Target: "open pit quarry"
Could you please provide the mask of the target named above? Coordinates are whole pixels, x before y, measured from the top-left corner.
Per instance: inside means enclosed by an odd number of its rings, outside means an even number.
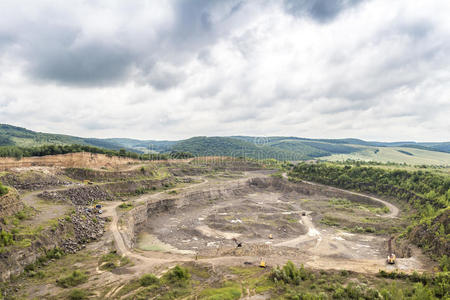
[[[53,258],[40,263],[51,249],[60,249],[66,254],[60,263],[68,259],[78,268],[84,268],[92,279],[83,284],[84,288],[98,290],[97,299],[125,299],[122,290],[130,280],[150,272],[158,274],[179,264],[185,264],[207,269],[209,273],[226,272],[227,268],[258,267],[262,261],[269,269],[284,265],[289,261],[316,270],[334,270],[376,275],[380,270],[397,270],[407,273],[428,271],[434,266],[418,249],[408,244],[393,243],[398,258],[395,265],[386,265],[388,234],[373,234],[397,226],[402,226],[401,209],[389,200],[305,181],[292,183],[285,173],[274,176],[274,170],[227,163],[221,166],[193,165],[188,162],[145,164],[132,164],[128,162],[106,169],[107,162],[100,167],[89,169],[73,167],[43,166],[12,168],[0,175],[0,180],[10,185],[12,191],[2,198],[0,209],[3,229],[17,232],[14,244],[3,249],[0,258],[1,279],[6,282],[11,278],[34,277],[39,268],[49,268],[60,261]],[[65,295],[66,291],[51,282],[46,283],[47,289],[39,289],[37,283],[30,282],[22,288],[23,292],[34,297],[54,299],[50,295]],[[118,257],[122,263],[113,264],[113,271],[104,270],[104,255]],[[352,230],[368,220],[375,224],[372,232]],[[27,210],[27,216],[20,220],[15,216],[22,210]],[[60,272],[67,272],[71,267],[64,266]],[[332,222],[340,222],[347,227],[337,226]],[[101,208],[101,213],[95,209],[96,204]]]
[[[271,265],[281,265],[290,260],[313,268],[350,270],[375,273],[382,269],[394,269],[386,264],[387,249],[386,237],[353,233],[331,228],[323,228],[318,222],[321,213],[315,211],[308,205],[303,205],[307,200],[326,203],[330,197],[344,197],[352,201],[381,207],[385,205],[386,201],[373,197],[308,183],[291,183],[284,179],[271,177],[266,174],[255,172],[248,172],[244,178],[222,182],[210,182],[206,180],[179,192],[173,196],[163,193],[143,196],[134,200],[139,205],[121,216],[121,225],[113,226],[115,242],[120,253],[127,255],[131,254],[143,264],[147,262],[152,265],[155,259],[160,262],[196,260],[200,262],[220,264],[258,264],[262,257]],[[406,271],[423,270],[427,268],[418,257],[401,257],[395,268]],[[397,218],[399,210],[389,202],[390,212],[378,218]],[[113,223],[119,219],[113,208],[115,204],[111,202],[106,209],[106,215],[112,215]],[[242,247],[236,247],[237,243],[241,243]]]

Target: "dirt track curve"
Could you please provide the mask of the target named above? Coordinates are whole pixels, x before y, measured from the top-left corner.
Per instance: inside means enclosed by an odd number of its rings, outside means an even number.
[[[347,190],[329,186],[317,183],[302,180],[302,182],[308,184],[316,186],[324,187],[330,190],[338,191],[343,192],[349,194],[365,197],[366,197],[374,201],[381,203],[387,207],[389,208],[389,213],[384,214],[379,216],[385,218],[393,218],[397,217],[399,213],[399,209],[394,205],[391,203],[386,201],[379,198],[364,194]],[[283,178],[288,179],[288,177],[286,173],[282,173]]]

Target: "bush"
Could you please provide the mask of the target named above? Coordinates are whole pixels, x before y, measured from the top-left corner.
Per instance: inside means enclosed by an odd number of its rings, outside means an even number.
[[[128,257],[118,255],[116,251],[111,251],[111,252],[102,256],[99,261],[99,268],[102,270],[106,270],[111,271],[115,269],[123,266],[129,263],[130,263],[130,261]]]
[[[119,208],[124,209],[128,209],[133,207],[133,204],[124,202],[125,203],[120,204],[119,207]]]
[[[178,265],[172,269],[165,273],[163,277],[166,280],[170,283],[183,283],[187,282],[190,278],[191,277],[188,270],[185,268],[181,267]]]
[[[304,269],[303,265],[299,268],[296,267],[292,261],[288,261],[284,267],[280,269],[279,266],[273,270],[270,275],[270,278],[275,282],[281,281],[285,283],[290,284],[299,285],[301,281],[305,281],[311,277],[311,273]]]
[[[81,270],[75,270],[68,276],[61,279],[57,280],[57,285],[58,285],[64,288],[73,287],[79,285],[88,281],[88,277],[85,273],[80,271]]]
[[[0,181],[0,196],[2,196],[8,193],[8,188],[4,186],[3,185]]]
[[[81,300],[88,299],[88,292],[84,290],[78,289],[73,289],[69,294],[68,298],[71,300]]]
[[[155,284],[159,284],[159,280],[155,275],[151,274],[145,274],[139,279],[140,285],[146,287]]]
[[[448,255],[443,255],[440,259],[439,261],[440,269],[445,272],[450,271],[450,257],[446,256]]]
[[[14,243],[13,239],[13,235],[9,232],[1,230],[0,233],[0,246],[8,246],[13,244]]]

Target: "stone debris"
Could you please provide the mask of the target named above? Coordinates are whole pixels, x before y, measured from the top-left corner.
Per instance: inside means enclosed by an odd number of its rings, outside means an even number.
[[[91,205],[96,201],[106,201],[114,199],[111,195],[99,186],[81,186],[83,187],[78,187],[60,191],[45,191],[37,196],[44,199],[57,202],[70,202],[75,205],[82,205],[87,206]]]
[[[68,185],[72,183],[68,181],[62,180],[56,176],[52,175],[35,172],[31,171],[24,174],[18,173],[8,173],[0,178],[0,180],[6,185],[11,186],[19,190],[29,190],[27,191],[42,190],[51,187]]]
[[[104,218],[99,216],[94,213],[87,211],[82,207],[77,207],[76,212],[71,217],[71,221],[73,225],[75,236],[66,240],[62,243],[61,247],[65,252],[70,253],[74,253],[85,247],[86,243],[96,240],[101,237],[104,233],[105,222]]]

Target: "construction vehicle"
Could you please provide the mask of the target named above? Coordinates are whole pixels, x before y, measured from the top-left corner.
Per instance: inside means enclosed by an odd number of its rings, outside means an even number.
[[[242,246],[242,242],[240,242],[235,238],[231,239],[236,243],[236,248],[241,248]]]
[[[388,242],[388,252],[389,254],[387,258],[387,263],[390,264],[395,264],[396,262],[396,255],[393,253],[392,248],[392,240],[393,238],[391,237]]]
[[[259,265],[260,268],[266,268],[266,263],[262,257]]]

